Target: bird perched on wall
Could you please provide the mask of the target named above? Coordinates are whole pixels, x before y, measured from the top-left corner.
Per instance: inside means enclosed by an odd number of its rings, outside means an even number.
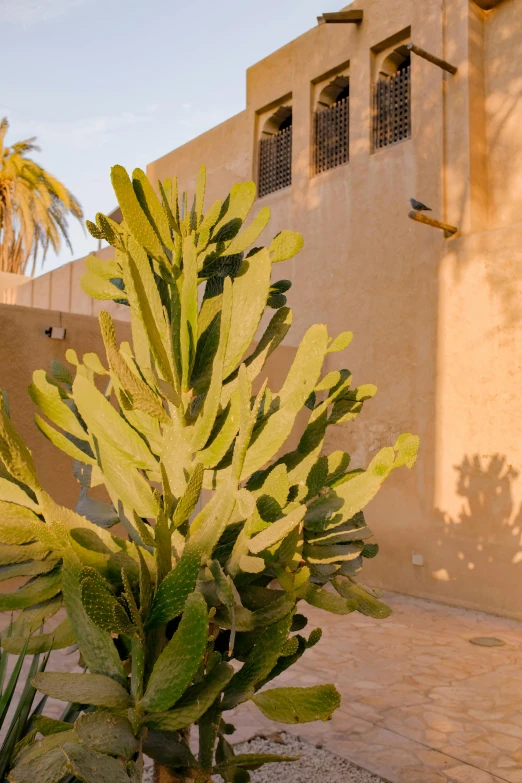
[[[410,201],[411,205],[414,210],[419,212],[424,211],[432,211],[431,208],[430,208],[421,202],[411,197]]]

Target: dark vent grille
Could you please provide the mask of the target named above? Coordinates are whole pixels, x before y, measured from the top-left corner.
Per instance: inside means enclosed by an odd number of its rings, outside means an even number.
[[[289,186],[292,181],[292,125],[269,137],[261,139],[259,154],[259,193],[260,197]]]
[[[373,143],[374,150],[384,148],[411,137],[411,67],[407,66],[392,76],[386,77],[381,77],[375,86],[374,93]]]
[[[315,131],[314,158],[314,169],[316,174],[320,173],[348,162],[349,156],[349,98],[346,97],[328,108],[323,109],[315,113],[314,121]]]

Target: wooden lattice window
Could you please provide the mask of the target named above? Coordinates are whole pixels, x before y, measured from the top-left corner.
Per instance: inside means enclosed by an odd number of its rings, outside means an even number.
[[[259,196],[262,197],[270,193],[284,188],[290,185],[292,181],[292,124],[291,115],[281,126],[278,132],[266,136],[260,140],[259,155],[259,179],[258,186]]]
[[[345,96],[331,106],[318,110],[314,116],[314,170],[316,174],[320,173],[348,162],[349,156],[349,97]]]
[[[390,76],[381,75],[374,89],[373,136],[373,148],[377,150],[394,144],[411,137],[411,67],[409,63]]]

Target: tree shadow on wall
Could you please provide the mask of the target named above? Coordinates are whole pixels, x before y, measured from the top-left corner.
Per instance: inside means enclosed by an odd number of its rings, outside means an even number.
[[[441,581],[452,581],[459,579],[487,581],[494,591],[516,576],[519,580],[522,566],[522,504],[518,507],[514,500],[513,487],[519,474],[507,461],[505,456],[496,454],[490,457],[466,456],[455,469],[458,475],[455,493],[464,499],[460,512],[456,517],[437,509],[435,513],[440,526],[434,563],[433,576]]]

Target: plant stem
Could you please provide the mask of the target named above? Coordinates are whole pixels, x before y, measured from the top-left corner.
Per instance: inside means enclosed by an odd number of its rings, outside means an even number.
[[[156,762],[155,766],[154,783],[207,783],[211,783],[211,777],[204,780],[200,777],[194,777],[189,773],[190,776],[178,775],[166,767]]]

